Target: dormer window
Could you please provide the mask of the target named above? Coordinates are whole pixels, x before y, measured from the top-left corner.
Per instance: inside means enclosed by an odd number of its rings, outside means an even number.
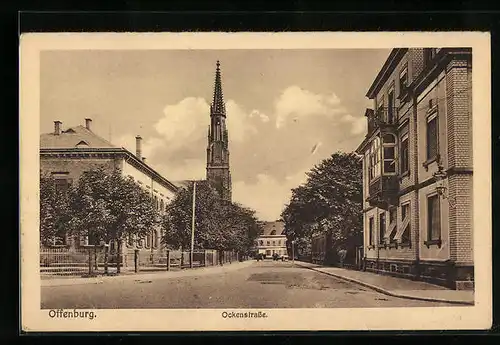
[[[81,141],[75,146],[78,148],[84,148],[89,146],[87,142],[83,141]]]

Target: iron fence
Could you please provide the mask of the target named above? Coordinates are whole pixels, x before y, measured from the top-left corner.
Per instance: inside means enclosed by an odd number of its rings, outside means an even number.
[[[205,267],[221,265],[239,261],[238,253],[231,251],[220,251],[209,249],[194,251],[191,265],[191,252],[184,250],[171,250],[163,249],[154,251],[125,248],[120,256],[120,271],[166,271],[190,268]],[[106,251],[104,247],[95,246],[87,248],[53,247],[40,247],[40,271],[42,275],[82,275],[87,273],[98,274],[111,274],[117,272],[118,254],[114,248]]]

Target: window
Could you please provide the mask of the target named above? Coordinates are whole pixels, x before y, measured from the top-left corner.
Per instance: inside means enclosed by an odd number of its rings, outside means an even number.
[[[426,136],[426,142],[427,146],[426,148],[427,160],[431,160],[436,158],[438,153],[438,121],[437,112],[432,113],[427,119]]]
[[[402,137],[401,141],[400,156],[400,174],[404,174],[409,172],[409,141],[408,134],[407,134]]]
[[[425,66],[429,65],[434,57],[436,56],[438,48],[424,48],[423,52],[424,56],[424,64]]]
[[[54,184],[56,192],[57,193],[66,193],[70,187],[72,183],[72,179],[67,177],[67,173],[53,173],[52,175],[54,179]],[[57,174],[63,174],[62,176]]]
[[[441,227],[440,210],[440,206],[439,199],[438,195],[428,196],[427,202],[428,204],[427,212],[428,210],[428,241],[437,241],[441,239]]]
[[[388,102],[387,117],[387,121],[389,124],[393,124],[395,122],[394,119],[394,107],[395,109],[394,102],[394,89],[393,89],[389,92],[388,97]]]
[[[268,241],[266,242],[267,246],[270,246],[270,241]]]
[[[375,218],[371,217],[369,219],[369,230],[368,234],[369,238],[369,246],[373,246],[374,242],[373,244],[374,233],[373,235],[374,229],[374,219]]]
[[[128,240],[127,242],[128,246],[133,246],[134,244],[134,238],[132,234],[129,234],[128,236]]]
[[[262,240],[259,241],[260,246],[263,246],[264,245],[264,241]]]
[[[386,223],[385,212],[379,214],[379,243],[382,244],[384,243],[384,239],[386,228]]]
[[[270,234],[271,235],[276,235],[276,230],[272,230]]]
[[[380,155],[381,157],[380,146],[380,140],[377,136],[373,141],[370,149],[369,156],[369,172],[370,180],[374,179],[380,176],[381,172],[381,162]]]
[[[401,206],[402,216],[402,222],[404,229],[403,227],[401,238],[401,243],[405,244],[409,244],[410,242],[411,225],[410,220],[410,204],[408,203]]]
[[[407,92],[408,82],[408,70],[406,66],[405,66],[401,72],[400,74],[399,81],[400,98],[403,98],[404,94],[405,96]]]
[[[163,212],[165,207],[164,206],[164,201],[165,200],[161,199],[160,204],[160,211]]]
[[[383,148],[384,174],[396,174],[396,139],[394,135],[390,134],[385,134],[383,137]]]
[[[146,243],[145,247],[148,248],[152,247],[151,246],[152,239],[152,235],[153,234],[149,233],[148,234],[146,237]]]
[[[153,244],[153,248],[158,248],[159,240],[159,234],[158,230],[156,230],[154,231]]]
[[[276,245],[276,241],[272,241],[272,245],[275,246]]]

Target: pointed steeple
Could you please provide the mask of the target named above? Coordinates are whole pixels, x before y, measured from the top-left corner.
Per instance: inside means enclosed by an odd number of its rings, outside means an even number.
[[[212,106],[212,115],[217,114],[219,114],[225,116],[225,107],[223,98],[222,85],[221,79],[220,64],[219,60],[217,60],[216,67],[215,83],[214,88],[214,92]]]

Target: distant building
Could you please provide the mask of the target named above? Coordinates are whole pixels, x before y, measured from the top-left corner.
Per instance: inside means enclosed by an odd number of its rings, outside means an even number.
[[[218,193],[222,199],[230,202],[232,199],[232,186],[230,168],[229,162],[228,133],[226,126],[226,113],[225,104],[223,98],[222,85],[219,60],[217,62],[213,100],[210,109],[210,124],[208,130],[207,161],[206,174],[206,178],[209,183]]]
[[[281,256],[282,255],[287,255],[286,236],[284,233],[284,222],[278,221],[274,222],[266,222],[264,225],[263,234],[256,239],[255,244],[255,254],[264,254],[267,258],[271,258],[275,253]]]
[[[473,288],[474,272],[473,253],[472,166],[472,50],[467,48],[394,48],[369,89],[367,97],[373,100],[374,108],[366,110],[368,133],[356,152],[363,155],[364,233],[364,252],[367,270],[426,280],[459,289]]]
[[[80,125],[63,130],[61,121],[54,121],[54,132],[40,135],[40,162],[41,172],[51,174],[56,181],[58,188],[64,189],[73,184],[78,182],[79,177],[86,171],[101,167],[105,167],[108,172],[118,169],[125,176],[130,176],[143,188],[151,194],[152,201],[157,209],[161,212],[165,212],[168,205],[174,197],[178,187],[173,184],[147,164],[142,156],[142,140],[141,136],[136,136],[136,151],[135,155],[123,148],[117,147],[94,133],[91,127],[92,119],[85,119],[85,126]],[[140,249],[140,255],[147,255],[162,252],[160,241],[161,236],[160,229],[151,229],[151,234],[142,238],[129,238],[122,246],[124,261],[133,257],[134,249]],[[87,237],[73,238],[64,235],[54,240],[54,246],[72,246],[76,247],[88,244],[92,244]],[[110,245],[112,251],[117,246],[113,241]],[[125,266],[131,262],[124,262]]]

